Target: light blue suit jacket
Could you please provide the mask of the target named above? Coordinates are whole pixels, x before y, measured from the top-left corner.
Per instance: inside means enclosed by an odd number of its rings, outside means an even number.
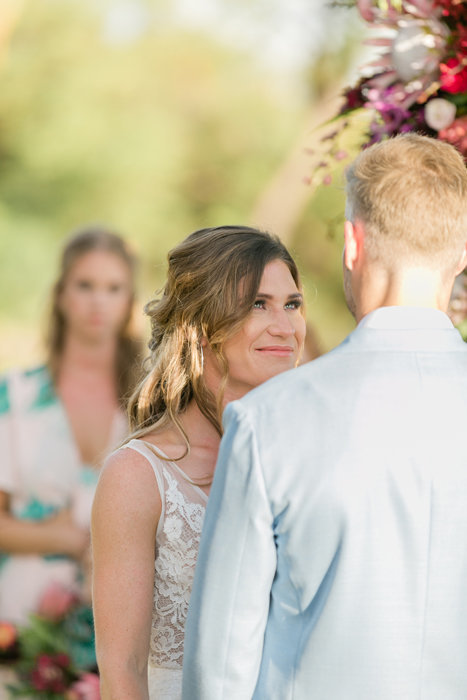
[[[314,362],[275,378],[226,408],[225,431],[207,512],[187,625],[184,668],[184,700],[460,700],[467,698],[467,348],[445,314],[436,310],[390,307],[372,312],[338,348]]]

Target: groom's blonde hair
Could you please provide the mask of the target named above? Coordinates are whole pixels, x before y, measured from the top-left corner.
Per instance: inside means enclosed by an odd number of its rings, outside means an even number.
[[[432,138],[410,132],[376,144],[361,152],[346,172],[347,209],[346,218],[353,222],[362,221],[365,231],[365,249],[370,259],[379,261],[390,267],[402,263],[435,267],[441,270],[449,271],[457,266],[467,239],[467,168],[462,156],[453,146]]]

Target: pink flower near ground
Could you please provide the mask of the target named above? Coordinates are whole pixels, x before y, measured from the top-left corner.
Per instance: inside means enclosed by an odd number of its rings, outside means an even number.
[[[50,620],[56,621],[62,619],[69,611],[77,601],[77,596],[75,592],[56,582],[52,582],[48,587],[42,597],[37,611],[39,615]]]
[[[96,674],[86,673],[81,676],[81,678],[72,685],[70,690],[67,695],[67,700],[100,700],[100,687],[99,678]]]
[[[14,625],[9,622],[4,621],[0,621],[0,651],[5,651],[11,648],[15,643],[17,639],[17,631]]]

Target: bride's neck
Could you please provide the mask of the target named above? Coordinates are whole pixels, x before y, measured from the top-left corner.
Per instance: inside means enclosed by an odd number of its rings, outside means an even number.
[[[220,439],[219,433],[214,426],[202,413],[195,401],[192,400],[183,414],[179,416],[180,423],[185,431],[191,444],[195,444],[213,449],[218,450]]]

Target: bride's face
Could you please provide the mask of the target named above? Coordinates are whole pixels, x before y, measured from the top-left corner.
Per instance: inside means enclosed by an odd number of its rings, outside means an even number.
[[[222,348],[228,363],[229,371],[225,394],[226,400],[240,397],[255,387],[279,373],[291,369],[296,366],[303,348],[305,333],[305,320],[303,314],[303,298],[286,264],[280,260],[274,260],[265,266],[254,305],[240,330],[227,340]],[[220,380],[220,372],[209,348],[205,348],[205,379],[217,373],[217,379]]]

